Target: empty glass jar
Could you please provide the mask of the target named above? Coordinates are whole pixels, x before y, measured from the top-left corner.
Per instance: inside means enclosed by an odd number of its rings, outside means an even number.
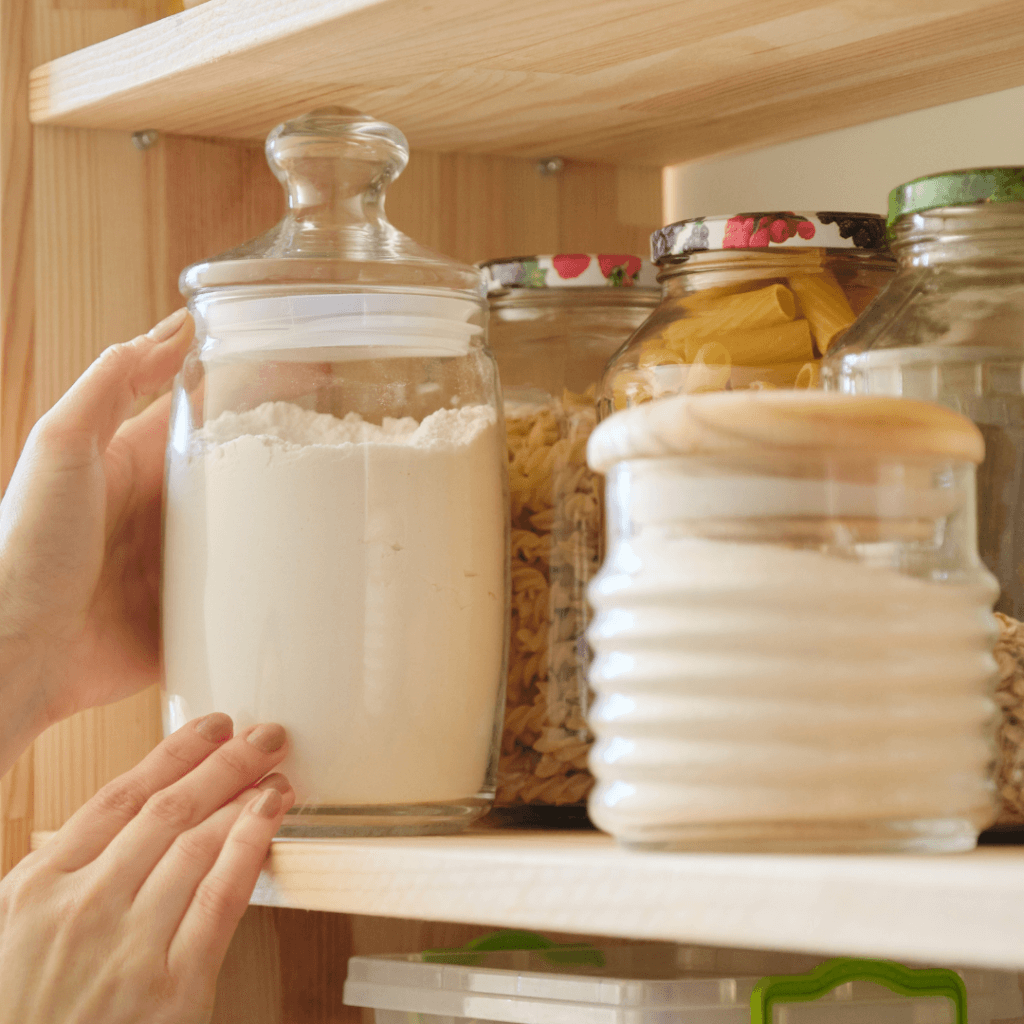
[[[602,481],[586,467],[586,442],[597,421],[596,390],[609,357],[657,305],[659,294],[652,264],[633,255],[563,254],[489,261],[482,266],[489,286],[491,312],[490,341],[501,373],[508,444],[511,512],[511,623],[507,700],[495,811],[506,823],[567,825],[586,822],[585,800],[593,781],[586,766],[591,739],[585,719],[590,697],[585,678],[589,654],[584,635],[589,616],[585,587],[601,562],[603,531]]]
[[[262,720],[287,727],[292,748],[282,765],[299,798],[283,827],[283,835],[413,834],[459,830],[486,810],[493,796],[503,698],[507,618],[507,482],[504,434],[496,367],[485,343],[486,306],[480,273],[416,245],[386,222],[383,190],[407,163],[407,144],[398,129],[350,110],[319,111],[277,127],[267,139],[267,160],[288,192],[288,214],[274,229],[244,246],[184,270],[180,283],[197,323],[197,341],[176,383],[168,449],[163,592],[166,730],[214,710],[230,713],[239,729]]]
[[[896,278],[866,315],[852,327],[828,358],[824,371],[826,387],[855,394],[899,395],[942,402],[976,422],[985,439],[986,457],[978,473],[979,544],[982,557],[1002,586],[997,609],[1019,620],[1024,619],[1024,528],[1020,514],[1024,500],[1024,168],[993,168],[932,175],[898,187],[889,196],[892,248],[900,263]]]
[[[608,555],[589,592],[595,615],[588,634],[594,653],[589,679],[597,697],[588,717],[596,738],[589,763],[597,781],[588,806],[594,823],[636,848],[768,851],[951,851],[972,848],[979,831],[995,819],[994,754],[994,580],[977,556],[973,473],[984,451],[978,430],[961,415],[929,403],[813,392],[746,392],[668,398],[611,416],[596,429],[589,442],[589,465],[607,476]]]
[[[801,213],[787,211],[692,219],[672,224],[652,234],[651,247],[664,291],[661,304],[609,364],[600,398],[601,416],[666,395],[724,390],[817,387],[820,359],[890,279],[895,265],[886,248],[884,219],[875,215],[833,212]]]

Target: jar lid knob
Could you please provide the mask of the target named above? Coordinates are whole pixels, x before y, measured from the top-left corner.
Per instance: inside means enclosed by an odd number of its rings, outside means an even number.
[[[388,184],[399,175],[408,163],[409,149],[404,134],[396,127],[350,108],[328,107],[315,110],[279,125],[268,134],[265,148],[267,160],[274,174],[287,190],[290,209],[330,206],[359,195],[371,202],[379,200]]]

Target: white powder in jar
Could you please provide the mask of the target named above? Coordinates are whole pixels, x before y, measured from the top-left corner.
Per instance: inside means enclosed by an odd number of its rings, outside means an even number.
[[[506,518],[504,447],[494,411],[485,405],[436,412],[421,421],[386,419],[377,426],[352,413],[343,419],[275,401],[243,413],[225,412],[197,433],[190,455],[172,453],[168,467],[163,586],[164,650],[168,729],[215,709],[232,715],[237,729],[258,721],[276,721],[287,727],[293,749],[281,767],[293,783],[300,804],[323,806],[401,804],[462,799],[480,792],[489,761],[500,685],[505,624]]]
[[[633,534],[620,536],[588,592],[596,614],[588,636],[596,654],[589,678],[599,697],[589,719],[598,738],[589,762],[599,782],[589,808],[596,825],[629,842],[687,840],[703,827],[734,828],[755,845],[766,824],[812,822],[972,821],[983,827],[994,818],[990,766],[992,758],[993,580],[980,572],[964,583],[915,578],[893,568],[785,545],[711,540],[650,523],[663,510],[634,503]]]

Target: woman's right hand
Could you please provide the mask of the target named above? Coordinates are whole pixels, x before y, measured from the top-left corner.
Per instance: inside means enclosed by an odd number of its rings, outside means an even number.
[[[270,773],[288,752],[285,731],[278,725],[258,725],[233,736],[231,718],[215,713],[185,725],[155,748],[139,765],[98,791],[43,848],[22,860],[0,883],[0,1024],[200,1024],[209,1020],[214,1001],[216,979],[235,928],[247,906],[271,840],[296,797],[285,776]]]

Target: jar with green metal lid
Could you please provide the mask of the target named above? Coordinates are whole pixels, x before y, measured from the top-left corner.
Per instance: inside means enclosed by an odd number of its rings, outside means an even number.
[[[980,553],[1003,590],[997,609],[1017,619],[1024,619],[1024,523],[1020,522],[1024,492],[1024,167],[1001,167],[946,172],[916,179],[893,190],[889,197],[888,234],[899,265],[895,279],[846,334],[824,364],[823,375],[826,388],[860,394],[897,395],[940,402],[972,418],[984,436],[987,455],[977,475]]]

